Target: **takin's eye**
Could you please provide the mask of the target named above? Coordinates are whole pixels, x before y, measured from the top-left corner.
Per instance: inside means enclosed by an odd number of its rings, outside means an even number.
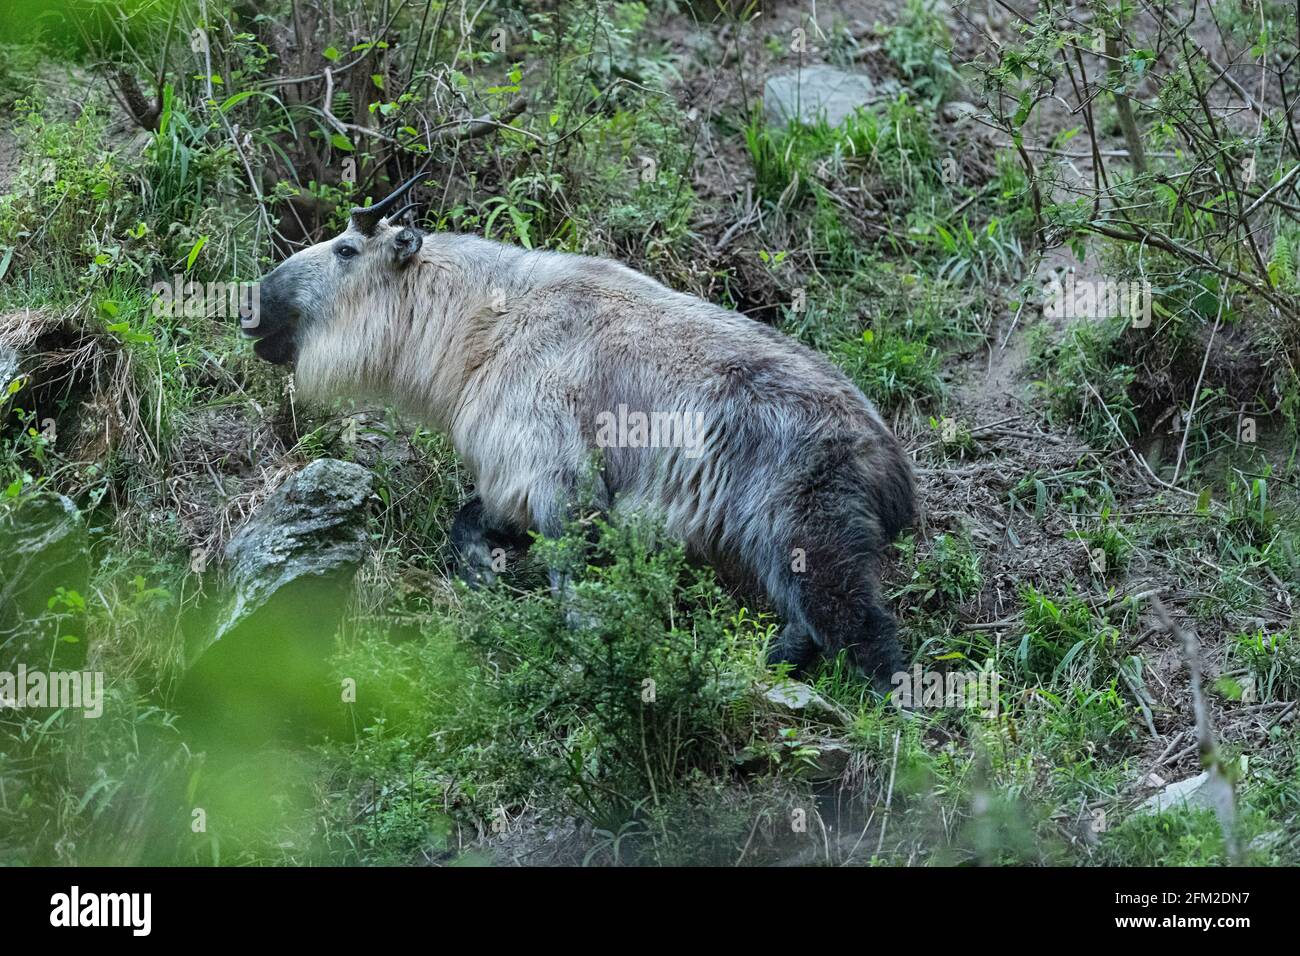
[[[334,249],[335,255],[342,259],[347,260],[355,257],[358,253],[358,249],[350,244],[344,243],[337,245]]]

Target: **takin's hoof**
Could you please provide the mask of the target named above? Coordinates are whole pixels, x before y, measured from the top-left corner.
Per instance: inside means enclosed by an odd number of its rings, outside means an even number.
[[[493,556],[486,544],[476,544],[453,552],[453,565],[455,573],[471,590],[489,587],[497,580],[498,575],[494,567]]]

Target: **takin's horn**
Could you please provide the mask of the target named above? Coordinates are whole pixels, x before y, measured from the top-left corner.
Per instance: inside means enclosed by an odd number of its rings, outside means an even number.
[[[372,235],[380,220],[384,218],[395,208],[402,197],[415,185],[429,175],[426,167],[400,185],[384,199],[370,206],[354,208],[351,213],[352,224],[365,236]]]
[[[418,202],[413,202],[407,204],[395,212],[384,217],[391,222],[396,222],[400,220],[404,214],[416,208],[419,204]]]

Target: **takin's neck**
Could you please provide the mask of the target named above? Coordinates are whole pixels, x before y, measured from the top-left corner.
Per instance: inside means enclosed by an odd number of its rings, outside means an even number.
[[[530,255],[526,250],[458,234],[427,234],[420,255],[404,275],[394,314],[389,316],[387,341],[383,351],[383,382],[370,380],[369,385],[380,385],[384,396],[439,430],[450,432],[458,412],[493,350],[505,303],[519,295],[528,281],[528,268],[519,269],[520,262]]]

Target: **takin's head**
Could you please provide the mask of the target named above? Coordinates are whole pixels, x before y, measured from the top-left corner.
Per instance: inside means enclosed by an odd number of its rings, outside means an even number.
[[[255,340],[254,351],[259,357],[275,364],[288,365],[303,359],[306,364],[326,356],[313,354],[336,349],[346,343],[348,352],[357,353],[359,344],[373,334],[384,317],[385,302],[394,301],[393,290],[401,284],[397,280],[421,250],[423,239],[419,230],[394,224],[411,206],[394,209],[402,197],[424,174],[417,174],[376,205],[353,209],[348,228],[339,235],[297,252],[260,280],[258,306],[254,321],[246,323],[243,331]]]

